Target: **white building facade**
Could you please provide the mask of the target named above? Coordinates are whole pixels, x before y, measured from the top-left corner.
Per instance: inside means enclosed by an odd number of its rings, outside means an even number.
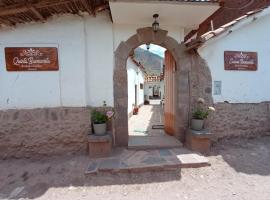
[[[188,128],[191,114],[194,103],[198,97],[204,97],[209,104],[214,104],[217,110],[210,124],[213,131],[218,136],[259,134],[270,130],[269,109],[270,92],[269,88],[270,64],[269,25],[270,17],[268,8],[256,15],[256,20],[249,18],[232,28],[229,34],[225,33],[214,39],[208,41],[198,49],[199,56],[185,52],[184,36],[189,30],[197,26],[205,19],[218,9],[218,4],[206,3],[137,2],[113,1],[110,5],[112,20],[109,13],[105,11],[98,14],[94,17],[83,14],[79,16],[68,14],[54,17],[44,22],[33,22],[0,29],[0,151],[0,157],[22,157],[37,154],[49,155],[53,154],[85,152],[87,145],[87,135],[90,131],[90,108],[95,107],[101,107],[104,100],[110,108],[114,106],[116,122],[112,130],[117,129],[116,133],[125,135],[116,135],[116,139],[124,147],[127,143],[127,116],[132,110],[135,99],[134,85],[138,85],[138,105],[142,105],[144,98],[140,83],[145,87],[143,73],[137,71],[132,61],[127,59],[132,49],[149,42],[166,47],[173,54],[176,64],[175,80],[176,80],[177,117],[177,131],[183,135]],[[9,47],[56,47],[58,51],[59,70],[53,71],[6,71],[5,49]],[[224,71],[224,51],[250,51],[258,53],[258,71]],[[153,21],[152,14],[160,13],[160,30],[155,35],[150,27]],[[215,94],[215,87],[218,82],[221,93]],[[122,69],[119,63],[125,63],[126,68]]]
[[[249,17],[240,21],[232,27],[220,35],[206,42],[203,46],[199,48],[198,52],[207,63],[211,71],[214,86],[214,81],[220,81],[222,89],[220,94],[215,94],[213,89],[213,97],[215,103],[227,101],[231,103],[259,103],[270,100],[270,92],[269,88],[270,82],[269,76],[270,72],[269,64],[270,40],[269,36],[270,34],[270,30],[265,27],[270,27],[270,9],[268,8],[254,16]],[[258,54],[258,65],[256,71],[240,71],[224,70],[224,51],[232,51],[255,52]]]
[[[131,116],[132,116],[133,112],[133,110],[135,107],[139,107],[143,105],[144,103],[144,97],[145,75],[141,69],[139,67],[133,60],[129,58],[127,61],[127,65],[128,87],[128,115]]]
[[[266,8],[258,12],[245,16],[233,22],[227,28],[216,30],[216,32],[222,32],[221,34],[206,41],[198,50],[199,53],[208,65],[211,72],[213,89],[212,92],[213,98],[217,111],[213,118],[212,124],[214,132],[220,137],[232,135],[252,135],[263,134],[270,131],[269,121],[270,81],[269,77],[270,71],[270,62],[269,58],[270,52],[270,29],[266,28],[270,26],[270,8]],[[245,55],[257,54],[255,70],[225,70],[225,56],[224,52],[233,51]],[[248,61],[243,58],[243,62]]]

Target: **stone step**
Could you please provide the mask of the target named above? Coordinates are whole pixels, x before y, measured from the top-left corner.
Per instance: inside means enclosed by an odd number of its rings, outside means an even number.
[[[129,149],[134,150],[161,149],[175,148],[179,148],[183,147],[183,144],[178,140],[174,137],[166,135],[162,136],[146,136],[142,137],[134,136],[129,136],[128,150]]]
[[[137,151],[135,150],[121,149],[116,149],[110,157],[105,158],[91,159],[89,164],[84,174],[94,174],[100,172],[110,172],[114,173],[129,172],[144,172],[153,171],[170,170],[174,170],[182,168],[195,168],[209,166],[209,160],[205,157],[201,155],[191,152],[184,148],[175,148],[171,149],[144,150]]]
[[[142,145],[134,146],[136,145],[132,146],[133,145],[128,146],[128,149],[133,150],[150,150],[163,149],[178,148],[184,147],[183,146],[182,144],[178,144],[176,145]]]

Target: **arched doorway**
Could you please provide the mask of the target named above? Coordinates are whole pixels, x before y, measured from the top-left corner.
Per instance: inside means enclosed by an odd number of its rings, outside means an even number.
[[[176,84],[175,88],[176,94],[175,101],[176,99],[176,114],[175,118],[176,130],[176,137],[182,139],[185,131],[188,126],[189,112],[189,99],[190,95],[189,78],[189,71],[185,66],[181,66],[180,61],[185,54],[183,45],[179,44],[176,40],[167,35],[169,33],[164,30],[160,30],[155,33],[151,27],[145,27],[147,28],[138,29],[136,34],[131,37],[125,42],[121,42],[115,52],[114,80],[114,101],[115,117],[113,131],[114,131],[115,141],[116,146],[128,146],[128,116],[127,112],[128,102],[127,79],[126,64],[127,59],[134,49],[143,44],[148,44],[150,43],[162,46],[163,47],[170,51],[176,63],[176,82],[182,84]]]

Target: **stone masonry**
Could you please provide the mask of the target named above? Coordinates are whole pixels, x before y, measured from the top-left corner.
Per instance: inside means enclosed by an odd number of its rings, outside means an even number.
[[[132,36],[125,42],[121,42],[115,52],[115,57],[114,78],[113,76],[114,84],[114,97],[115,119],[115,125],[113,130],[115,137],[115,142],[117,146],[128,146],[128,119],[127,110],[128,102],[127,79],[126,63],[128,56],[132,53],[134,49],[143,44],[153,43],[164,47],[171,52],[175,59],[177,68],[181,71],[186,69],[180,67],[179,59],[178,55],[180,55],[182,46],[180,46],[176,40],[168,36],[168,32],[164,30],[160,30],[155,33],[151,27],[147,27],[138,29],[136,34]],[[187,126],[188,116],[186,110],[188,110],[189,104],[188,94],[179,97],[182,103],[178,105],[181,111],[175,111],[177,112],[176,116],[179,126],[176,128],[180,138],[184,131]],[[184,81],[183,84],[179,85],[179,89],[185,94],[189,92],[188,82],[186,77],[186,73],[180,73],[179,77],[181,81]]]
[[[87,153],[87,135],[90,130],[90,112],[88,108],[42,108],[44,109],[12,110],[0,111],[0,159],[12,157],[32,157],[39,156],[80,153]]]
[[[230,137],[239,136],[248,137],[252,137],[258,135],[262,135],[270,132],[270,102],[262,102],[264,103],[250,104],[247,103],[243,104],[237,104],[221,103],[215,104],[216,111],[210,119],[210,128],[212,132],[216,138]]]
[[[132,36],[125,42],[121,42],[115,52],[114,83],[114,94],[115,122],[113,131],[115,136],[115,141],[117,146],[128,146],[128,121],[127,108],[128,102],[127,79],[126,63],[128,56],[133,53],[131,52],[136,48],[142,44],[152,43],[163,47],[170,51],[174,58],[176,63],[175,84],[175,96],[176,108],[175,117],[176,131],[175,136],[183,141],[185,133],[188,129],[191,116],[191,111],[197,98],[201,97],[205,98],[208,104],[212,104],[212,91],[211,74],[209,68],[200,56],[195,52],[187,52],[186,47],[184,43],[179,44],[176,40],[167,35],[169,33],[164,30],[159,30],[155,33],[151,27],[147,27],[138,29],[136,34]]]

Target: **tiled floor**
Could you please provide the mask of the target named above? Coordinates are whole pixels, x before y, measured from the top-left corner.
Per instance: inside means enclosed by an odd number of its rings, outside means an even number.
[[[85,174],[91,174],[99,172],[141,172],[161,170],[169,170],[182,168],[199,167],[208,166],[209,162],[207,158],[183,148],[175,148],[173,149],[144,150],[138,151],[134,150],[120,149],[115,149],[110,157],[106,158],[91,159],[91,160],[86,170]]]
[[[167,135],[164,131],[164,129],[153,129],[153,126],[158,125],[164,125],[163,114],[163,108],[156,102],[151,102],[155,105],[145,105],[140,108],[138,115],[133,115],[129,120],[129,148],[134,149],[142,149],[165,148],[174,148],[182,146],[181,142],[174,137]]]

